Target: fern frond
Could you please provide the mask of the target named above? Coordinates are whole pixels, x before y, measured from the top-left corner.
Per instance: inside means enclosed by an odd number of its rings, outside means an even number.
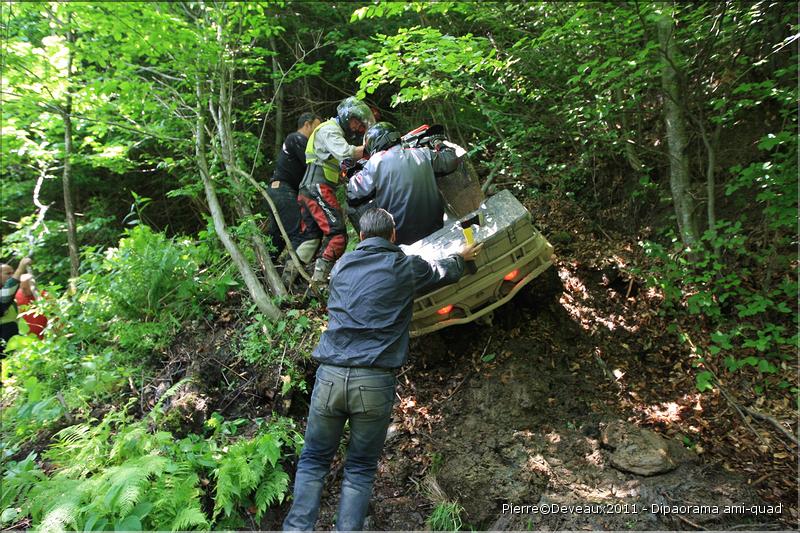
[[[145,440],[147,433],[146,429],[142,424],[127,428],[124,434],[118,435],[110,451],[109,455],[112,460],[122,460],[135,454],[135,452],[140,450],[141,441]]]
[[[127,462],[119,466],[110,469],[103,475],[103,479],[109,487],[105,494],[104,502],[109,509],[118,510],[121,516],[127,515],[134,506],[138,503],[141,493],[151,476],[162,474],[170,462],[167,458],[155,455],[147,455]]]
[[[257,449],[258,456],[260,456],[263,462],[262,464],[269,462],[270,466],[274,467],[280,458],[281,442],[271,434],[267,433],[258,438]]]
[[[168,458],[158,455],[152,454],[143,456],[135,460],[137,466],[146,472],[146,476],[159,475],[164,472],[164,471],[171,462]]]
[[[62,466],[61,472],[72,477],[83,477],[105,464],[108,460],[108,424],[104,421],[94,428],[86,424],[79,424],[65,428],[56,434],[57,440],[44,455],[54,463]]]
[[[127,516],[138,502],[141,495],[141,487],[138,485],[128,485],[121,488],[118,499],[117,498],[118,514],[121,516]]]
[[[39,531],[47,533],[56,532],[61,532],[65,530],[65,526],[76,524],[79,513],[79,506],[73,501],[67,501],[57,505],[47,512],[39,526]]]
[[[65,447],[80,441],[85,440],[91,429],[88,424],[79,424],[67,427],[57,432],[53,437],[59,440],[53,447]]]
[[[183,531],[187,530],[191,527],[195,527],[205,529],[210,529],[210,524],[206,517],[198,505],[197,506],[186,508],[180,511],[171,524],[171,531]]]
[[[180,461],[173,464],[171,472],[171,477],[179,479],[185,478],[189,476],[194,475],[194,468],[192,464],[187,461]]]
[[[56,476],[52,478],[45,480],[34,486],[29,494],[28,506],[31,516],[35,522],[41,520],[57,506],[61,504],[66,504],[77,506],[80,502],[87,489],[86,484],[89,482]]]
[[[287,492],[289,481],[289,476],[279,466],[267,475],[258,488],[255,495],[255,500],[257,512],[256,519],[259,519],[265,510],[276,501],[282,502]]]

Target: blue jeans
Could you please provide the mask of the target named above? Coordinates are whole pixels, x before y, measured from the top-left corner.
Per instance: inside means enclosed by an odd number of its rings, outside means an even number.
[[[395,387],[394,371],[374,368],[346,368],[322,364],[318,369],[316,381],[312,394],[304,445],[297,468],[292,506],[283,524],[284,531],[313,530],[317,519],[324,480],[339,445],[345,422],[350,421],[350,438],[348,444],[336,524],[336,529],[342,531],[361,530],[366,516],[378,462],[391,418]]]

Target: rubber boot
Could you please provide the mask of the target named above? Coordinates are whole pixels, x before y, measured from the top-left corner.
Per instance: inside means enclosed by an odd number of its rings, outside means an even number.
[[[334,263],[321,257],[316,260],[314,271],[311,279],[312,283],[321,284],[327,284],[328,280],[328,276]]]
[[[296,250],[296,253],[301,262],[305,265],[309,264],[311,260],[314,256],[321,241],[320,239],[312,239],[301,243]],[[291,288],[299,273],[296,266],[295,262],[292,257],[288,254],[283,270],[282,281],[287,288]]]

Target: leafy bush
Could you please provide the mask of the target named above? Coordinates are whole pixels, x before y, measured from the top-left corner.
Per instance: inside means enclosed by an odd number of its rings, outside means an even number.
[[[752,225],[748,234],[742,221],[749,222],[743,214],[737,222],[719,221],[716,227],[705,232],[699,245],[693,250],[684,249],[674,237],[672,249],[653,242],[642,243],[646,252],[654,261],[646,276],[649,285],[660,288],[664,295],[664,311],[676,317],[690,315],[712,332],[698,355],[708,355],[721,361],[727,371],[734,372],[746,368],[756,368],[760,374],[776,374],[782,361],[793,359],[798,339],[797,295],[798,289],[796,274],[791,267],[796,250],[792,244],[797,216],[796,182],[797,168],[796,156],[797,136],[783,131],[779,135],[768,134],[759,144],[759,148],[770,153],[769,161],[733,168],[734,175],[727,185],[726,194],[732,195],[746,188],[756,188],[755,199],[763,219]],[[697,375],[697,386],[700,391],[712,388],[712,372],[704,371]],[[680,332],[684,340],[696,332]],[[770,234],[770,239],[758,238],[765,233]],[[757,392],[763,391],[763,386],[758,385]],[[781,382],[784,388],[789,386],[787,382]]]
[[[740,223],[720,222],[716,232],[707,231],[702,240],[708,245],[690,255],[677,243],[671,254],[665,247],[655,243],[644,243],[645,251],[656,261],[647,278],[649,285],[659,287],[664,293],[664,311],[675,316],[686,315],[693,316],[713,332],[707,344],[708,355],[721,357],[728,371],[735,371],[747,366],[753,366],[763,373],[775,373],[781,360],[791,359],[797,340],[797,316],[794,301],[798,288],[797,280],[787,276],[774,287],[759,287],[752,276],[751,264],[758,253],[748,251]],[[697,382],[701,390],[709,388],[707,373]]]
[[[31,336],[15,336],[6,348],[10,355],[2,361],[3,395],[4,408],[0,414],[2,447],[13,449],[62,416],[65,410],[90,412],[92,405],[119,393],[129,379],[142,374],[142,365],[152,358],[154,352],[167,346],[185,321],[200,316],[204,311],[203,302],[225,295],[231,281],[230,276],[215,273],[218,263],[205,244],[197,244],[185,238],[170,238],[141,225],[129,230],[116,248],[109,249],[104,253],[89,250],[84,253],[84,273],[75,280],[76,293],[66,293],[53,300],[42,300],[38,306],[51,319],[44,340]],[[49,294],[59,294],[60,287],[47,287]]]

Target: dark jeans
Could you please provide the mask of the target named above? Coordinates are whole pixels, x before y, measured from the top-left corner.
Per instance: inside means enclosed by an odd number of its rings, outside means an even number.
[[[284,531],[313,530],[317,519],[324,479],[329,471],[332,460],[338,448],[345,422],[350,421],[350,438],[348,444],[336,524],[336,530],[361,530],[367,512],[378,462],[391,418],[395,387],[394,371],[374,368],[345,368],[322,364],[318,369],[316,382],[312,394],[304,445],[297,469],[292,507],[283,524]]]
[[[284,182],[278,181],[272,181],[267,190],[268,194],[275,204],[279,216],[294,249],[302,242],[300,231],[301,214],[296,191]],[[286,244],[276,221],[272,219],[268,232],[272,243],[276,250],[271,256],[274,262],[283,250]],[[266,210],[271,213],[269,207],[265,205]],[[274,187],[277,182],[278,186]]]

